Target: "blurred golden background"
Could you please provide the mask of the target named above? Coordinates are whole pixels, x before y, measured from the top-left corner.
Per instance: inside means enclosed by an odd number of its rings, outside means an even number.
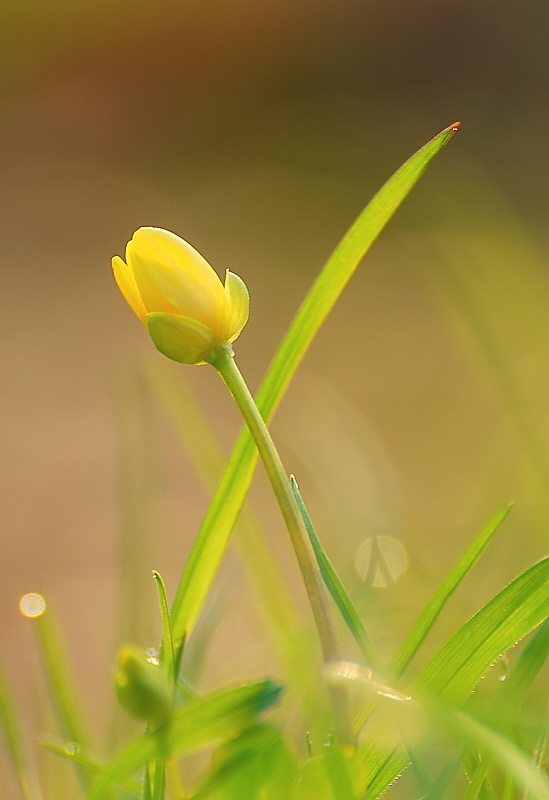
[[[439,581],[482,526],[506,502],[516,502],[510,518],[444,618],[451,629],[544,551],[547,542],[549,457],[549,304],[547,206],[549,113],[548,12],[547,2],[330,0],[135,2],[5,0],[0,15],[2,97],[0,227],[2,261],[1,582],[2,632],[0,654],[23,704],[33,704],[36,674],[29,625],[18,613],[18,598],[27,591],[42,591],[60,619],[90,710],[110,693],[109,671],[117,640],[116,613],[121,527],[150,534],[146,553],[123,552],[142,566],[143,596],[148,597],[151,567],[162,572],[172,592],[208,501],[143,378],[143,362],[160,358],[113,285],[109,262],[141,224],[165,227],[188,239],[222,275],[227,266],[246,280],[252,299],[251,319],[235,348],[241,369],[255,390],[297,306],[333,247],[370,197],[401,163],[442,128],[459,118],[462,130],[436,160],[370,253],[314,344],[273,425],[289,470],[295,472],[328,551],[358,598],[362,590],[353,566],[356,551],[372,532],[398,538],[407,552],[408,570],[394,586],[369,595],[367,615],[388,654]],[[219,632],[231,630],[232,654],[212,648],[211,681],[227,680],[252,662],[261,628],[237,587]],[[238,417],[213,370],[183,369],[228,453],[239,428]],[[280,522],[260,475],[253,491],[286,570],[294,570]],[[121,502],[127,481],[140,496],[142,513],[130,522]],[[145,451],[150,478],[137,492],[136,462]]]

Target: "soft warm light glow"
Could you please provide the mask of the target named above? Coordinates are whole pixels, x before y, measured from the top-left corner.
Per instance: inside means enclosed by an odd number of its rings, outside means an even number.
[[[33,618],[38,617],[43,614],[46,608],[46,604],[44,599],[40,594],[34,593],[27,593],[21,599],[19,605],[20,610],[23,615],[29,618]]]

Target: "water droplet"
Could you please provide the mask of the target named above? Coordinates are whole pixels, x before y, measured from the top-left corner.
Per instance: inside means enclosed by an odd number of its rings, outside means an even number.
[[[360,578],[373,587],[386,587],[395,583],[407,568],[407,553],[401,542],[397,538],[386,536],[379,536],[367,539],[359,547],[355,556],[355,568]]]
[[[19,605],[20,610],[23,615],[29,618],[36,618],[43,614],[46,608],[46,604],[44,599],[40,594],[34,593],[27,593],[21,599]]]
[[[331,731],[326,735],[325,739],[324,744],[325,747],[331,747],[334,745],[335,741],[334,733]]]
[[[80,750],[80,745],[76,742],[71,742],[66,743],[64,747],[66,754],[70,756],[74,756],[78,754]]]
[[[502,682],[506,680],[508,676],[509,662],[507,654],[503,653],[498,658],[495,665],[498,671],[498,680]]]
[[[159,648],[148,647],[147,650],[147,658],[148,662],[156,666],[160,664],[159,653]]]

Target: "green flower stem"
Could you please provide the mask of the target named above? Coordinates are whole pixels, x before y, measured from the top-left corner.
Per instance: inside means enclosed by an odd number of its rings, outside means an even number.
[[[330,615],[320,573],[316,564],[304,523],[278,452],[267,427],[243,378],[234,360],[231,346],[224,346],[215,351],[210,362],[223,379],[239,408],[257,447],[286,524],[304,582],[318,632],[324,661],[329,661],[339,658],[334,626]],[[346,743],[353,743],[352,726],[346,693],[340,687],[328,686],[333,711],[336,734],[339,740]]]

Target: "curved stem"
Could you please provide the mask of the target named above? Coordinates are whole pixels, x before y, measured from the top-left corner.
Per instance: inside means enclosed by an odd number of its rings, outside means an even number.
[[[289,479],[268,429],[243,378],[233,358],[232,348],[225,346],[216,351],[210,362],[221,376],[235,400],[254,439],[286,524],[304,583],[317,628],[324,660],[329,661],[340,658],[332,620],[329,611],[320,573],[316,564],[304,523],[291,488]],[[340,741],[352,743],[352,729],[346,693],[339,687],[329,686],[329,690],[337,736]]]

